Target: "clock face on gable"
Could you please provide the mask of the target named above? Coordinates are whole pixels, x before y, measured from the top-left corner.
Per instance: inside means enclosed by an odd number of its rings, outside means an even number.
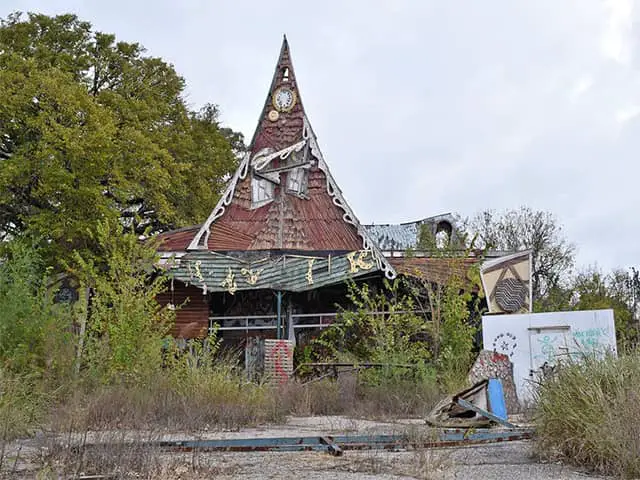
[[[277,89],[274,93],[273,98],[273,102],[274,106],[278,111],[285,112],[291,110],[295,104],[296,99],[295,92],[287,87],[282,87]]]

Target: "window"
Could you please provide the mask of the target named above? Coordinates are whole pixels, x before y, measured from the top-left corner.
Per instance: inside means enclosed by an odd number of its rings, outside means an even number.
[[[268,180],[257,177],[253,177],[251,182],[252,186],[252,207],[256,208],[265,204],[274,199],[274,184]]]
[[[449,243],[449,235],[447,231],[443,230],[439,231],[436,235],[436,248],[441,249],[443,249],[447,247]]]
[[[303,168],[300,167],[292,169],[288,174],[287,181],[287,191],[301,195],[303,195],[306,193],[307,175],[307,171]]]
[[[450,243],[453,229],[451,224],[446,221],[442,221],[437,224],[436,231],[436,246],[438,249],[442,249],[448,246]]]

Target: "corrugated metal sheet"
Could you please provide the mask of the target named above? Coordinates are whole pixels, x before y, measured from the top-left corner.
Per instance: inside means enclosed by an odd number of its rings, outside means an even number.
[[[437,226],[440,222],[448,222],[453,228],[455,223],[454,217],[450,214],[443,214],[411,222],[399,224],[378,224],[364,225],[372,240],[376,242],[381,250],[386,251],[402,251],[408,249],[413,249],[417,247],[418,239],[422,225],[429,225],[433,233],[435,234]]]
[[[265,206],[251,210],[249,192],[251,179],[249,175],[236,186],[233,203],[227,207],[225,214],[211,225],[208,248],[215,251],[244,250],[264,250],[277,248],[315,251],[326,250],[355,250],[362,247],[362,241],[353,225],[346,223],[343,218],[344,211],[333,203],[332,199],[328,193],[326,175],[316,165],[309,170],[308,199],[285,193],[279,198],[281,187],[276,186],[276,199]]]
[[[185,255],[170,270],[171,275],[176,279],[210,292],[237,291],[261,289],[268,289],[295,292],[305,291],[342,282],[348,279],[380,272],[369,252],[363,253],[356,251],[351,253],[356,261],[362,253],[362,263],[370,268],[358,268],[356,272],[352,272],[348,254],[310,256],[312,255],[271,255],[267,253],[262,259],[250,261],[235,257],[212,252],[196,252]]]
[[[200,228],[200,225],[196,225],[166,232],[158,235],[158,239],[160,240],[159,251],[168,251],[172,252],[179,251],[185,251],[193,238]]]

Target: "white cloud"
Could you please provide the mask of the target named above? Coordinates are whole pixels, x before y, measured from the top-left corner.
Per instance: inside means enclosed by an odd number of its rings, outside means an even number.
[[[630,44],[633,20],[632,18],[634,6],[632,0],[606,0],[605,6],[608,16],[601,38],[600,45],[602,53],[607,57],[619,63],[625,64],[629,62],[631,46]]]
[[[571,89],[569,93],[569,97],[571,101],[577,101],[579,97],[580,97],[589,91],[593,85],[593,79],[591,75],[585,75],[580,78]]]
[[[640,105],[631,105],[624,108],[620,109],[616,111],[615,118],[617,122],[623,124],[636,117],[640,114]]]

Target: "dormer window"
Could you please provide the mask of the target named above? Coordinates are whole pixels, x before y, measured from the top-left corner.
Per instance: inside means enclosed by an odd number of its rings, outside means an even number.
[[[274,199],[274,184],[268,180],[257,176],[254,176],[251,181],[252,191],[252,208],[258,208],[268,203]]]
[[[287,191],[299,195],[305,195],[307,190],[307,170],[303,168],[299,167],[293,169],[289,171],[287,178]]]

